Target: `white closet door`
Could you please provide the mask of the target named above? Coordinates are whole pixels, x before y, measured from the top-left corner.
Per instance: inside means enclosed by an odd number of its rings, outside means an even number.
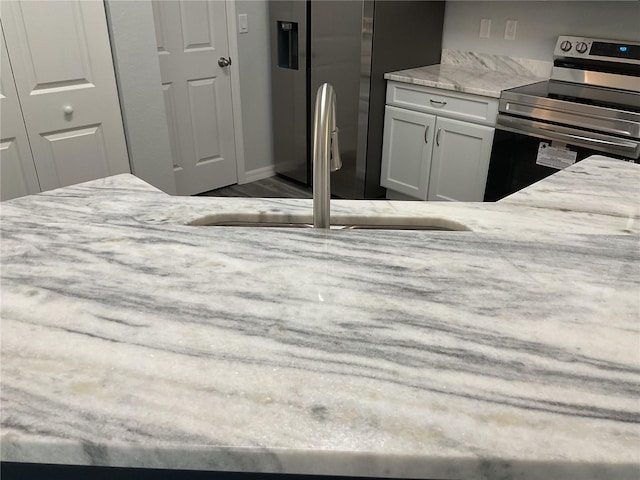
[[[46,190],[111,175],[130,171],[118,99],[103,2],[94,0],[65,0],[61,1],[2,1],[0,9],[9,56],[11,61],[36,168],[42,189]]]
[[[0,27],[0,48],[1,52],[0,75],[0,199],[5,200],[40,192],[40,187],[38,181],[19,103],[11,67],[8,57],[4,40],[4,35]]]
[[[218,59],[229,57],[225,1],[191,0],[174,1],[156,0],[152,2],[157,43],[174,166],[177,192],[182,195],[199,193],[232,184],[237,182],[235,139],[231,98],[231,74],[229,66],[219,66]]]

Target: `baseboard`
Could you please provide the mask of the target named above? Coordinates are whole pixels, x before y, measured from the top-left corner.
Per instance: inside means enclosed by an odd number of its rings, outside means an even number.
[[[276,173],[275,166],[272,165],[264,167],[245,172],[245,176],[244,181],[240,182],[241,184],[248,183],[274,176]]]

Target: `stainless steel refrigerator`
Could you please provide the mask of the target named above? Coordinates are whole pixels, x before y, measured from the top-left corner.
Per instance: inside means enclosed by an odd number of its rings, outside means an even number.
[[[343,198],[378,198],[384,196],[384,189],[380,185],[383,124],[386,84],[383,76],[385,72],[440,63],[444,2],[437,1],[301,0],[271,0],[270,6],[272,111],[276,172],[305,184],[311,185],[312,170],[311,133],[315,93],[322,83],[329,82],[334,86],[337,98],[337,120],[343,169],[331,174],[331,190],[333,195]]]

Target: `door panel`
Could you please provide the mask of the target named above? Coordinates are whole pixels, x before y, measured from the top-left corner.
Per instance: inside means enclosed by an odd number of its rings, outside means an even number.
[[[5,200],[40,192],[40,188],[27,135],[14,81],[13,74],[6,49],[3,32],[0,27],[0,48],[1,52],[0,77],[0,199]]]
[[[182,167],[181,157],[178,153],[180,150],[179,139],[177,129],[177,123],[174,93],[176,91],[172,87],[172,83],[162,84],[163,89],[164,99],[169,132],[171,152],[172,152],[173,164],[174,169],[181,169]]]
[[[43,189],[49,189],[106,176],[130,171],[116,87],[103,2],[65,0],[56,2],[36,1],[2,2],[1,11],[9,55],[11,59],[20,101],[38,175]]]
[[[19,5],[19,20],[24,26],[16,32],[29,48],[24,51],[26,55],[24,62],[32,94],[36,91],[40,93],[48,93],[52,90],[94,86],[91,79],[90,64],[86,36],[79,4],[72,2],[59,2],[52,8],[41,8],[40,2],[24,2]],[[50,30],[41,27],[48,24],[56,25],[56,41],[49,36]]]
[[[53,167],[52,171],[44,175],[43,186],[44,190],[55,188],[61,184],[72,184],[84,182],[88,178],[100,178],[109,176],[109,169],[104,138],[101,125],[93,125],[80,128],[42,134],[42,138],[46,141],[49,147],[48,151],[44,151],[48,157],[42,164]],[[67,162],[68,158],[75,157],[92,160],[84,162]]]
[[[194,128],[194,140],[196,165],[215,160],[221,159],[220,150],[220,145],[218,133],[218,127],[216,119],[217,107],[215,82],[215,78],[187,82],[189,86],[189,97],[191,118],[191,122]]]
[[[213,43],[214,38],[213,27],[214,21],[211,17],[211,9],[208,2],[200,1],[189,1],[185,2],[183,0],[180,4],[180,10],[182,26],[184,51],[192,51],[198,49],[204,49],[215,50]]]
[[[172,152],[177,191],[183,195],[199,193],[232,184],[237,182],[235,140],[231,99],[231,86],[230,69],[218,66],[219,57],[228,57],[225,1],[152,1],[157,43]]]
[[[0,160],[1,168],[0,172],[1,180],[0,191],[2,200],[15,198],[39,192],[39,188],[36,187],[37,181],[35,177],[35,171],[26,173],[23,167],[23,158],[30,158],[30,154],[24,151],[25,145],[24,141],[19,144],[18,139],[14,138],[4,138],[0,140]],[[34,176],[30,178],[29,174]],[[26,147],[28,150],[28,143]]]
[[[166,45],[164,37],[164,28],[165,20],[163,14],[163,10],[159,1],[151,1],[153,15],[157,49],[159,54],[166,52]]]

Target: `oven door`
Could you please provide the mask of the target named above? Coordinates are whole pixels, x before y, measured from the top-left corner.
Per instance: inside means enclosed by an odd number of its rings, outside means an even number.
[[[637,160],[640,154],[640,141],[601,134],[510,116],[499,115],[493,142],[484,201],[496,201],[518,191],[558,171],[557,169],[537,164],[538,149],[541,141],[559,143],[577,154],[576,162],[595,154],[601,154],[631,161]]]

